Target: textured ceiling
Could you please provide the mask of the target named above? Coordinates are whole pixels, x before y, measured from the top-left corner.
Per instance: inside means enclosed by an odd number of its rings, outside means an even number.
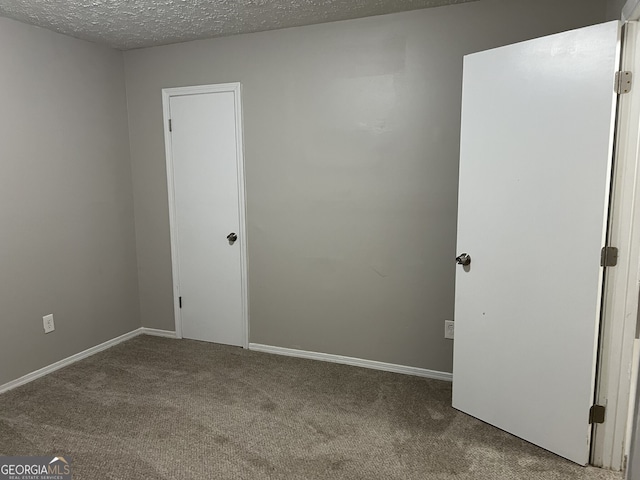
[[[122,50],[228,35],[261,31],[355,18],[423,8],[468,2],[473,0],[208,0],[0,0],[0,15],[87,40],[111,46]]]

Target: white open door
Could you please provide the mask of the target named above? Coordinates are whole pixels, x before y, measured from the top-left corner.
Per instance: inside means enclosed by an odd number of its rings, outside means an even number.
[[[590,436],[589,412],[593,402],[603,273],[599,258],[606,236],[617,95],[613,85],[620,58],[620,23],[612,22],[465,56],[459,194],[458,253],[470,255],[470,265],[458,267],[456,282],[453,407],[580,464],[588,463]]]

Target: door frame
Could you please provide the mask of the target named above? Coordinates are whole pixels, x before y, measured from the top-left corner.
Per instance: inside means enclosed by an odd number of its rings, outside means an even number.
[[[623,7],[622,14],[622,21],[635,21],[640,19],[640,0],[628,0]]]
[[[640,277],[640,151],[640,93],[635,77],[634,84],[629,93],[619,97],[610,219],[609,244],[619,249],[618,263],[616,267],[606,269],[601,334],[600,358],[595,403],[606,407],[605,422],[594,426],[591,451],[591,465],[618,471],[625,468],[629,450],[630,431],[635,396],[638,358],[638,342],[636,338],[638,326],[638,308]],[[640,63],[640,33],[637,22],[627,22],[624,27],[621,69],[638,75]]]
[[[163,116],[165,148],[171,246],[173,295],[176,338],[183,338],[181,310],[179,304],[180,290],[179,279],[180,267],[177,240],[177,230],[172,142],[170,127],[170,98],[179,96],[218,93],[230,92],[234,94],[236,130],[236,160],[238,180],[239,208],[239,235],[241,266],[242,321],[243,337],[243,348],[249,348],[249,313],[248,290],[247,259],[246,197],[245,184],[243,130],[241,92],[242,88],[239,82],[230,83],[168,88],[162,89]]]

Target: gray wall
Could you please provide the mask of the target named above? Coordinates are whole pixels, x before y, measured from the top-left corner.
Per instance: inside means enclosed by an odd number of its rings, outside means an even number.
[[[0,154],[2,169],[0,184],[0,302],[2,308],[0,343],[0,385],[27,373],[134,329],[140,326],[137,284],[130,159],[122,53],[0,17],[0,106]],[[50,313],[55,315],[56,331],[45,336],[41,317]]]
[[[161,88],[238,81],[243,83],[248,214],[251,342],[352,356],[443,371],[452,370],[452,342],[443,338],[443,321],[453,318],[458,159],[462,58],[465,54],[605,20],[604,0],[485,0],[462,5],[125,52],[136,222],[141,313],[143,326],[174,330],[171,267],[161,100]]]

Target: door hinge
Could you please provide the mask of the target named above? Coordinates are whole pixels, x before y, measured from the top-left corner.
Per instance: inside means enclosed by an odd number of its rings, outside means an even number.
[[[589,417],[589,424],[600,424],[604,423],[605,419],[605,413],[606,407],[599,405],[594,405],[590,408]]]
[[[618,255],[618,248],[614,247],[603,247],[601,251],[601,260],[600,265],[603,267],[612,267],[617,265]]]
[[[172,132],[172,119],[169,119],[169,131]]]
[[[179,300],[179,308],[182,308],[182,298],[180,295]]]
[[[615,75],[615,92],[618,94],[625,94],[630,92],[632,88],[632,84],[633,76],[632,72],[628,71],[618,71]]]

